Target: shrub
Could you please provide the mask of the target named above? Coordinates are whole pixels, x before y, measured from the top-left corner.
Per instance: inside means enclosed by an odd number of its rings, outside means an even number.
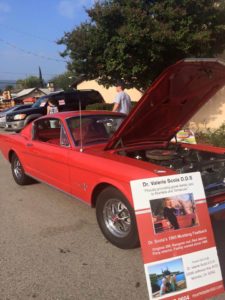
[[[214,146],[221,147],[225,147],[225,123],[215,130],[207,129],[207,131],[203,132],[198,132],[195,134],[197,142],[198,143],[210,144]]]

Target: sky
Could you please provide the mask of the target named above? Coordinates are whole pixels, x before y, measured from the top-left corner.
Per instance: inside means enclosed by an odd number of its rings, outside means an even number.
[[[149,274],[156,274],[160,275],[162,274],[162,270],[167,270],[167,268],[168,268],[170,272],[176,272],[178,271],[183,272],[183,264],[182,259],[174,259],[176,260],[172,260],[165,263],[161,263],[149,266],[148,269]]]
[[[47,81],[54,76],[63,73],[66,69],[66,63],[63,58],[58,54],[65,49],[62,45],[57,45],[55,41],[63,37],[64,33],[72,30],[82,22],[88,20],[88,16],[84,8],[89,8],[94,4],[94,0],[0,0],[0,80],[12,80],[23,79],[31,75],[38,76],[38,68],[40,66],[44,80]]]

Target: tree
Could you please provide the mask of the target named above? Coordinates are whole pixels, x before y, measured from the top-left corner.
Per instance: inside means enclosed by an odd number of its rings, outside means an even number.
[[[67,90],[72,84],[76,79],[76,76],[75,76],[70,72],[69,71],[62,74],[56,76],[48,81],[54,83],[54,87],[60,89]]]
[[[44,87],[44,80],[43,79],[41,69],[39,65],[39,87],[42,88]]]
[[[33,76],[28,76],[28,77],[24,79],[20,79],[16,81],[16,86],[23,89],[29,88],[33,88],[41,86],[40,85],[40,81],[39,77]]]
[[[219,55],[225,48],[225,5],[223,0],[145,0],[108,0],[96,2],[91,9],[87,10],[90,21],[82,23],[66,34],[57,42],[66,46],[65,51],[60,54],[64,57],[69,56],[68,69],[78,75],[85,74],[86,79],[97,79],[99,83],[109,87],[117,80],[123,78],[128,84],[141,90],[145,89],[164,68],[180,59],[187,57],[210,57]]]
[[[4,90],[7,91],[12,91],[14,88],[14,86],[10,84],[6,86],[5,86]]]

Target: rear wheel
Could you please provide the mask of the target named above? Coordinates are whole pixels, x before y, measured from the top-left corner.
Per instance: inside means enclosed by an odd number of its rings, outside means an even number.
[[[124,249],[128,249],[135,248],[139,246],[139,241],[137,228],[135,216],[134,211],[128,201],[121,192],[116,189],[112,187],[108,187],[99,194],[97,199],[96,210],[96,214],[98,223],[104,235],[111,243],[120,248]]]
[[[15,153],[12,155],[11,164],[11,168],[13,177],[16,183],[20,185],[25,185],[31,183],[32,179],[28,176],[25,173],[22,165],[17,155]]]

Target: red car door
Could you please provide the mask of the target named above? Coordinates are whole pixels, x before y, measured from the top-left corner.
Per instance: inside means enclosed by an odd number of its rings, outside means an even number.
[[[69,173],[68,160],[70,150],[70,146],[63,126],[59,120],[55,119],[40,119],[35,122],[36,131],[34,139],[28,142],[26,146],[27,148],[24,154],[25,154],[26,158],[25,157],[26,162],[29,167],[28,171],[31,176],[56,187],[66,192],[70,193]],[[64,142],[66,138],[67,142]]]

